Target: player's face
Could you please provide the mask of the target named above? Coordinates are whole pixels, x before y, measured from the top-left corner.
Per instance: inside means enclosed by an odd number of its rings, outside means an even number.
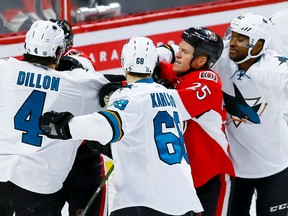
[[[242,60],[247,56],[249,48],[249,37],[246,36],[235,32],[232,32],[230,42],[229,56],[231,60],[237,62]]]
[[[187,72],[191,67],[191,61],[193,57],[194,52],[194,48],[189,44],[186,41],[182,40],[179,45],[179,50],[176,54],[176,58],[175,62],[173,66],[173,71],[179,74]]]

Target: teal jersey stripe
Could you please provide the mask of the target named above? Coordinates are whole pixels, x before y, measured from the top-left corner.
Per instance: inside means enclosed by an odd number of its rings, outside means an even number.
[[[122,129],[122,122],[118,113],[114,111],[107,110],[105,111],[100,111],[99,114],[103,115],[107,120],[110,124],[112,128],[113,132],[113,136],[111,141],[108,143],[113,143],[118,141],[123,137],[124,133]]]

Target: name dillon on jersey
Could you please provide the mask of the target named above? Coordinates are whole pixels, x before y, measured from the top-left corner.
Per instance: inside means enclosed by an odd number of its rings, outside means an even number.
[[[176,104],[174,99],[171,94],[165,93],[150,93],[150,95],[152,103],[152,108],[159,107],[169,106],[174,107],[176,108]]]
[[[25,86],[35,88],[48,90],[49,89],[53,91],[58,91],[60,83],[60,79],[61,78],[52,76],[39,74],[31,73],[29,72],[19,71],[17,81],[17,85]]]

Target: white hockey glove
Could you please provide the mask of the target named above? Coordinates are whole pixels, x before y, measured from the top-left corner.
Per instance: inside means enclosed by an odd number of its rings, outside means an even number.
[[[179,50],[179,46],[174,44],[170,44],[172,45],[161,45],[158,47],[157,48],[158,58],[160,63],[161,62],[174,63],[175,61],[175,56],[176,54]]]

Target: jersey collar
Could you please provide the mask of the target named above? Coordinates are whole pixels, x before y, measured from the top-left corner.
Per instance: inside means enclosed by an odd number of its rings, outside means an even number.
[[[135,83],[153,83],[154,82],[152,77],[148,78],[141,79],[136,81]]]

